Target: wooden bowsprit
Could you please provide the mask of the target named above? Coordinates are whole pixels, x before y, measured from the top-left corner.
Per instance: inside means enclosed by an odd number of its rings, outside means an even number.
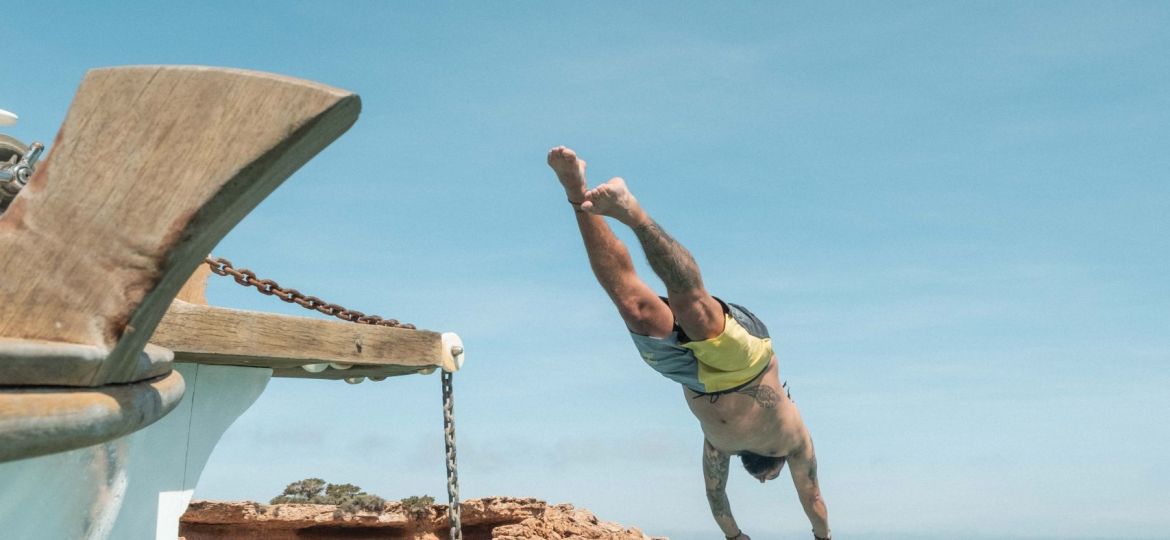
[[[463,343],[456,334],[432,332],[343,308],[291,289],[285,290],[271,280],[259,280],[247,269],[236,270],[227,259],[206,259],[208,265],[199,267],[168,310],[150,342],[174,351],[176,362],[272,368],[274,377],[341,379],[356,383],[367,377],[376,380],[413,373],[430,374],[439,368],[451,373],[460,369],[464,359]],[[234,278],[240,284],[254,287],[268,295],[347,321],[343,322],[230,309],[206,305],[205,278],[213,272]]]

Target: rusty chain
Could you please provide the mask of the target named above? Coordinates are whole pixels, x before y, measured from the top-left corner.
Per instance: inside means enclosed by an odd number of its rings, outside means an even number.
[[[207,257],[204,262],[210,266],[212,272],[221,276],[230,276],[240,285],[253,287],[262,294],[276,297],[287,303],[294,303],[306,309],[312,310],[350,322],[408,329],[416,329],[415,325],[400,322],[394,319],[385,319],[376,315],[368,315],[356,310],[351,310],[339,305],[327,302],[317,297],[304,294],[295,289],[287,289],[280,287],[278,283],[270,279],[258,279],[255,273],[245,268],[236,269],[229,260],[221,257]]]
[[[350,322],[408,329],[415,329],[415,325],[402,323],[393,319],[387,319],[374,315],[367,315],[359,311],[347,309],[339,305],[330,303],[311,295],[305,295],[294,289],[284,289],[276,282],[270,279],[258,279],[255,273],[245,268],[236,269],[229,260],[221,257],[207,257],[204,262],[210,266],[212,272],[218,275],[232,277],[236,283],[248,287],[253,287],[262,294],[276,297],[285,302],[294,303],[303,307]],[[447,477],[447,485],[451,531],[450,536],[451,540],[462,540],[461,517],[456,456],[452,377],[452,372],[443,371],[441,377],[443,404],[444,435]]]

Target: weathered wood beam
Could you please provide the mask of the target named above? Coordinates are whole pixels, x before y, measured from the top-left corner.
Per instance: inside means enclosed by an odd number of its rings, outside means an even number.
[[[442,333],[231,309],[175,300],[156,330],[150,342],[174,351],[175,361],[212,364],[274,368],[274,376],[288,376],[295,369],[312,378],[343,378],[359,376],[386,376],[411,373],[437,368],[456,369],[449,350],[445,350]],[[321,373],[308,373],[299,366],[319,363],[353,364],[353,368],[346,370],[329,369]]]

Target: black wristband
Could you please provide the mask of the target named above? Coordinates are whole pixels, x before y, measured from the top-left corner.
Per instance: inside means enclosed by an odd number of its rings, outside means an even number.
[[[729,540],[735,540],[743,536],[742,529],[735,535],[733,536],[727,536],[726,539]]]

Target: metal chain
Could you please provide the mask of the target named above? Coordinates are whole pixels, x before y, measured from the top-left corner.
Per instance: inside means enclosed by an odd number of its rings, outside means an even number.
[[[351,322],[409,329],[415,329],[415,325],[402,323],[398,321],[347,309],[339,305],[326,302],[314,296],[307,296],[294,289],[282,289],[275,281],[268,279],[258,279],[255,273],[245,268],[236,269],[229,260],[219,257],[209,257],[204,260],[210,267],[213,273],[223,276],[230,276],[240,285],[253,287],[262,294],[276,297],[283,301],[297,304],[307,309],[313,310]],[[451,540],[462,540],[461,517],[461,509],[459,500],[453,403],[452,372],[443,371],[441,375],[443,402],[444,432]]]
[[[448,510],[451,530],[450,535],[450,540],[462,540],[461,519],[461,509],[459,499],[455,438],[455,431],[453,405],[453,389],[452,385],[453,373],[444,370],[441,375],[443,400],[444,430],[447,476],[447,485],[449,505]]]
[[[219,257],[207,257],[204,262],[210,266],[212,272],[221,276],[231,276],[239,285],[255,287],[257,291],[265,295],[274,296],[287,303],[294,303],[308,309],[351,322],[408,329],[416,329],[415,325],[400,322],[394,319],[385,319],[376,315],[367,315],[359,311],[351,310],[339,305],[327,302],[315,296],[305,295],[297,290],[281,288],[278,283],[270,279],[258,279],[255,273],[245,268],[236,269],[229,260]]]

